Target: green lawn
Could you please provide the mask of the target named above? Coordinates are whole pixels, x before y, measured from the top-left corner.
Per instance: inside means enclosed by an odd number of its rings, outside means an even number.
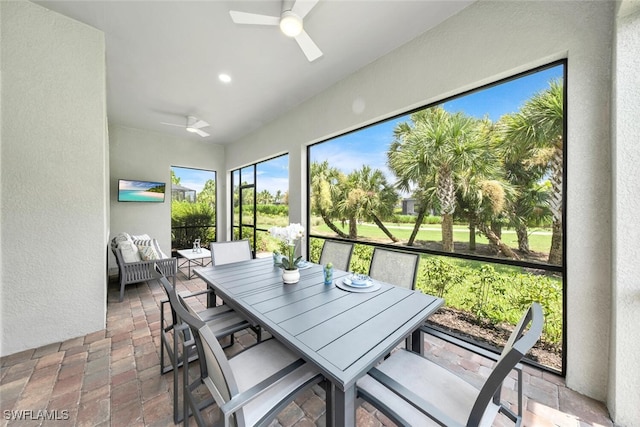
[[[540,229],[531,229],[529,239],[530,249],[537,252],[548,253],[550,248],[551,240],[551,231]],[[358,229],[358,237],[375,239],[376,241],[385,240],[390,243],[391,242],[381,229],[374,224],[359,224]],[[440,225],[430,225],[423,225],[418,233],[416,240],[441,242],[441,230]],[[393,235],[403,241],[407,241],[412,233],[413,225],[399,225],[386,223],[385,226],[387,226]],[[459,225],[454,225],[454,240],[457,242],[468,243],[469,239],[469,231],[467,226]],[[517,237],[515,231],[511,229],[503,228],[502,235],[503,242],[513,248],[518,248]],[[312,219],[312,233],[317,234],[331,235],[334,233],[319,219]],[[488,244],[487,239],[482,235],[476,234],[476,240],[477,244]],[[344,231],[348,233],[348,226],[345,226]]]

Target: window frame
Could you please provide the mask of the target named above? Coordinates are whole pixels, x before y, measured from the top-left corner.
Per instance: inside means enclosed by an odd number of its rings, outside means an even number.
[[[563,166],[562,179],[562,264],[558,265],[501,258],[495,258],[479,255],[460,253],[452,253],[435,250],[404,245],[399,247],[408,252],[489,263],[540,270],[561,275],[562,281],[562,335],[561,344],[562,348],[561,361],[562,366],[560,371],[527,359],[527,363],[534,365],[542,369],[566,377],[567,363],[567,289],[568,285],[566,261],[567,257],[567,157],[567,126],[568,116],[567,112],[568,60],[564,58],[503,78],[494,81],[490,83],[431,102],[367,124],[306,146],[306,174],[307,196],[306,200],[307,228],[306,252],[310,254],[310,239],[313,238],[353,243],[398,250],[398,245],[374,242],[365,240],[357,240],[332,236],[328,237],[311,233],[312,208],[311,197],[311,164],[312,155],[311,151],[313,147],[346,135],[358,132],[376,125],[432,107],[520,78],[557,66],[562,66],[563,90],[563,132],[562,139],[563,155],[562,162]]]
[[[230,240],[237,240],[245,238],[245,228],[250,230],[250,240],[253,253],[257,254],[257,238],[258,232],[268,232],[269,229],[259,228],[257,222],[257,209],[258,165],[289,155],[288,151],[261,161],[238,167],[230,171],[231,185],[232,190],[230,211],[231,219],[231,233]],[[251,212],[250,212],[253,224],[244,224],[242,221],[244,216],[242,198],[242,189],[253,189],[253,207]],[[238,225],[235,225],[234,205],[233,200],[236,189],[236,185],[234,177],[234,172],[238,172],[239,180],[238,186],[239,218]],[[253,182],[252,184],[241,185],[243,175],[242,171],[248,168],[252,168]],[[235,232],[237,228],[238,234],[238,239],[235,238]]]

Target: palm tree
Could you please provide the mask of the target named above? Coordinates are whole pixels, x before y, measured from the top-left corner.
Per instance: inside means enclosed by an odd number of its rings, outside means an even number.
[[[505,145],[512,148],[505,151],[505,159],[520,160],[526,166],[543,168],[551,186],[551,191],[549,195],[548,204],[553,219],[551,247],[548,260],[550,264],[562,265],[562,202],[563,168],[564,89],[561,81],[555,80],[550,82],[549,88],[536,94],[526,102],[519,112],[506,118],[502,126],[503,139],[511,143]]]
[[[333,219],[337,217],[337,202],[341,197],[341,190],[338,184],[346,179],[344,175],[335,168],[330,167],[327,160],[320,162],[312,162],[310,169],[311,193],[311,207],[313,212],[319,215],[327,226],[340,237],[347,238],[350,236],[341,230],[333,223]]]
[[[441,107],[434,107],[411,114],[411,123],[399,123],[394,130],[395,138],[387,155],[389,167],[398,177],[401,186],[411,183],[427,195],[430,189],[424,186],[435,184],[435,195],[442,218],[442,249],[446,252],[454,252],[453,235],[453,215],[456,209],[456,188],[461,174],[471,170],[483,175],[483,170],[492,165],[492,155],[483,136],[479,121],[461,113],[452,114],[447,112]]]
[[[273,197],[269,191],[265,189],[261,191],[261,192],[257,194],[257,203],[260,204],[269,204],[273,203]]]
[[[398,198],[397,193],[388,183],[383,173],[379,169],[374,170],[365,165],[360,169],[353,172],[346,178],[347,188],[346,192],[347,197],[340,201],[338,205],[339,209],[349,220],[349,238],[357,239],[357,222],[361,220],[372,221],[394,242],[400,241],[388,229],[382,221],[391,217]]]

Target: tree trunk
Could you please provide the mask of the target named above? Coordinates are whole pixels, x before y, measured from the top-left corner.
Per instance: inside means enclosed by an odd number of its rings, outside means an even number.
[[[562,250],[562,221],[555,221],[553,222],[551,246],[549,254],[548,263],[555,265],[562,265],[562,259],[563,255]]]
[[[562,147],[562,140],[560,137],[556,143],[556,150],[551,165],[552,173],[550,179],[553,190],[551,194],[550,206],[553,217],[552,235],[551,246],[549,254],[548,263],[555,265],[562,265],[563,252],[562,241],[562,200],[562,182],[563,178],[562,171],[562,158],[563,154]]]
[[[393,242],[397,242],[400,240],[394,236],[393,235],[380,220],[377,216],[373,215],[372,214],[372,218],[374,222]]]
[[[325,212],[320,212],[322,218],[326,225],[339,236],[343,238],[348,238],[349,236],[338,228],[330,219],[326,214]]]
[[[470,215],[469,220],[469,245],[468,247],[470,251],[475,251],[476,249],[476,220],[474,215]]]
[[[498,242],[501,238],[501,230],[502,226],[501,223],[492,220],[490,230],[496,237]],[[489,243],[489,247],[492,252],[496,254],[498,254],[501,250],[501,249],[495,242],[490,239]]]
[[[357,239],[357,222],[356,218],[350,218],[349,221],[349,238],[353,239]]]
[[[426,212],[426,207],[424,208],[421,207],[418,212],[418,214],[415,222],[414,227],[407,244],[408,246],[412,246],[419,231],[419,229],[424,219]]]
[[[492,245],[496,247],[506,256],[513,259],[520,260],[517,254],[507,245],[503,243],[495,232],[491,228],[487,227],[485,223],[479,223],[478,227],[484,235],[485,235]]]
[[[453,214],[442,214],[442,226],[441,224],[442,231],[442,248],[443,252],[447,252],[454,253],[453,228]]]
[[[519,224],[516,226],[516,230],[518,241],[518,249],[521,253],[528,254],[531,252],[530,249],[528,235],[528,230],[526,224]]]

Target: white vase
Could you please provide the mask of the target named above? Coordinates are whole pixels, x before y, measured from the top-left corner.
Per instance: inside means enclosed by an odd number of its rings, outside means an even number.
[[[293,270],[288,270],[284,269],[283,271],[282,278],[284,283],[287,284],[293,284],[298,282],[300,278],[300,274],[298,269]]]

